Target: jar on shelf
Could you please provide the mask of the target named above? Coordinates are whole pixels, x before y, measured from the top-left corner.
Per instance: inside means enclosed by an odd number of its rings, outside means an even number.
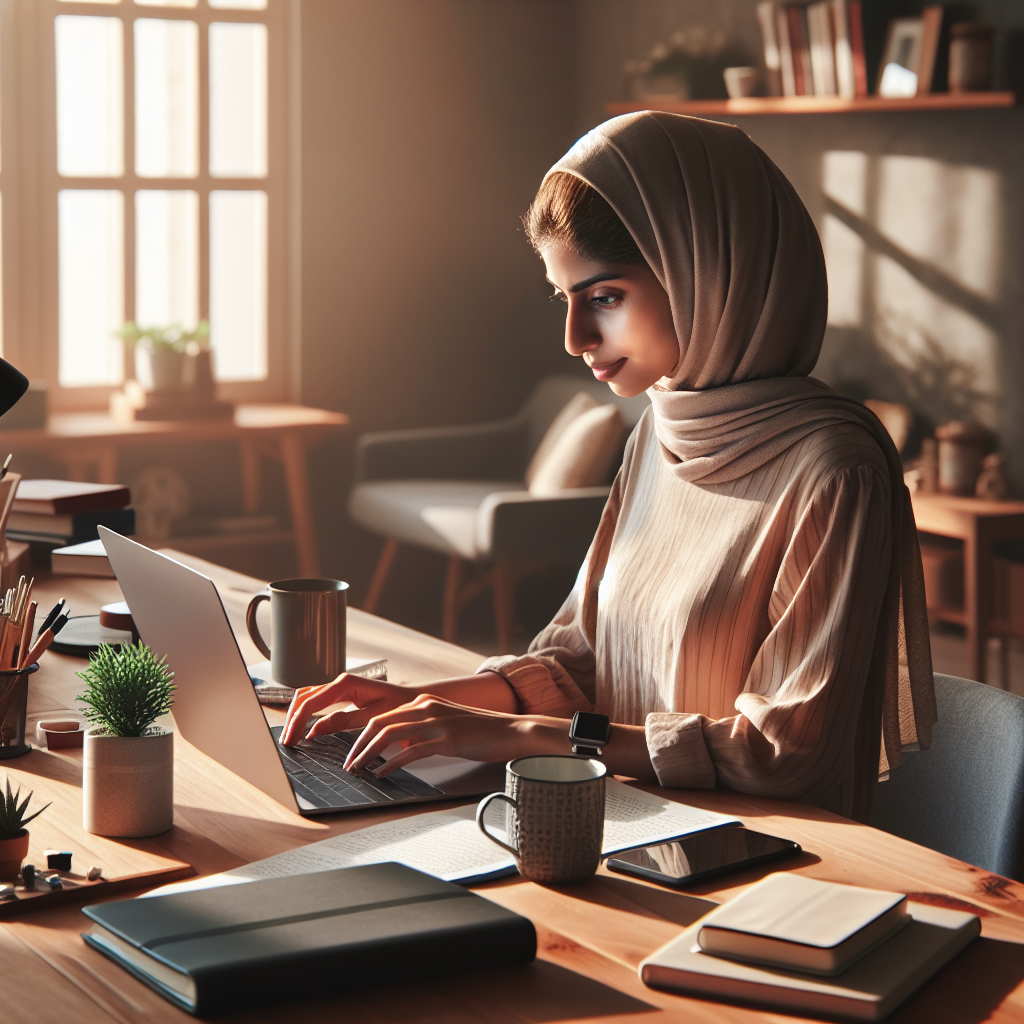
[[[992,26],[976,23],[963,22],[952,25],[950,31],[951,37],[948,64],[948,89],[953,93],[990,91],[993,86],[993,68],[994,30]]]
[[[977,422],[953,421],[938,427],[935,432],[938,443],[938,488],[941,493],[963,495],[974,495],[976,483],[980,474],[984,457],[992,445],[992,434],[987,428]]]

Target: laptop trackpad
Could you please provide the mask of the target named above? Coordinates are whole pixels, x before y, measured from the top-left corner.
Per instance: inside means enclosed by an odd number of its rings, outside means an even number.
[[[406,765],[404,769],[423,781],[453,796],[469,796],[504,790],[505,778],[505,762],[487,763],[469,761],[463,758],[434,755]]]

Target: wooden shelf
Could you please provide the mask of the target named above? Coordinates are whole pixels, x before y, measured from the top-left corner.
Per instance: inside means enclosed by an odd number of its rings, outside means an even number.
[[[1019,102],[1014,92],[979,92],[974,93],[935,93],[914,97],[895,99],[874,96],[852,100],[835,97],[803,96],[795,97],[755,97],[725,100],[698,100],[684,101],[652,96],[647,101],[607,103],[606,111],[610,116],[648,110],[694,115],[750,115],[947,110],[1014,107]]]

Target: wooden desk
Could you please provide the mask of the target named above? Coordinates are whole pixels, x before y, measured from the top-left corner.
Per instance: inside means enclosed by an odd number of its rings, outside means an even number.
[[[990,635],[999,635],[992,629],[994,581],[992,543],[998,540],[1024,537],[1024,502],[994,501],[949,495],[912,493],[912,502],[918,529],[923,532],[959,539],[963,542],[964,586],[963,610],[928,608],[934,617],[962,624],[965,628],[971,677],[985,683],[987,672],[987,641]]]
[[[17,454],[32,452],[63,464],[71,480],[118,483],[117,458],[121,450],[160,443],[190,443],[229,440],[238,442],[240,449],[244,510],[250,514],[260,510],[260,457],[274,458],[284,464],[292,529],[198,538],[180,538],[180,545],[195,554],[205,554],[231,543],[256,544],[295,543],[301,576],[318,577],[319,567],[306,461],[307,449],[345,428],[350,420],[343,414],[296,405],[238,405],[231,420],[119,423],[106,413],[52,413],[46,428],[0,432],[0,450]]]
[[[752,870],[683,895],[603,870],[586,885],[555,888],[511,878],[478,887],[483,895],[532,918],[539,936],[538,961],[526,967],[447,979],[347,995],[344,972],[338,972],[338,1000],[296,1004],[229,1018],[233,1021],[310,1023],[346,1021],[396,1024],[423,1021],[451,1024],[578,1021],[742,1024],[793,1019],[782,1015],[678,996],[646,988],[637,976],[637,963],[703,913],[711,900],[728,900],[765,873]],[[982,936],[890,1019],[897,1024],[909,1022],[1020,1022],[1024,1009],[1024,886],[850,821],[806,806],[724,793],[664,791],[667,796],[736,815],[753,828],[793,838],[808,852],[793,867],[809,876],[908,892],[917,900],[976,910],[982,917]],[[4,978],[0,1017],[6,1024],[111,1024],[181,1023],[191,1019],[80,941],[84,918],[75,907],[54,907],[0,925],[0,958]],[[177,738],[175,828],[152,841],[206,873],[228,869],[308,842],[415,811],[407,809],[373,810],[307,821],[283,808]],[[350,653],[358,655],[387,654],[392,679],[409,683],[473,670],[480,658],[473,653],[356,610],[349,611]],[[48,654],[32,686],[31,717],[69,707],[81,683],[72,675],[82,662]],[[62,578],[36,582],[41,602],[65,593],[77,614],[118,596],[113,581]],[[257,657],[243,628],[244,607],[261,582],[207,565],[206,572],[216,578],[246,658]],[[29,787],[50,753],[34,752],[2,767]],[[202,569],[199,559],[183,559]]]

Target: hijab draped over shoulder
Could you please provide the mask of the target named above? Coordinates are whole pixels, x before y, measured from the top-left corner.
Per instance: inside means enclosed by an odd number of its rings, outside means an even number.
[[[647,112],[616,117],[585,135],[550,171],[575,174],[599,192],[620,217],[668,294],[679,345],[679,360],[672,373],[649,389],[662,457],[679,477],[695,484],[727,483],[754,471],[813,432],[833,425],[854,423],[876,439],[887,461],[891,485],[892,559],[871,663],[873,674],[884,675],[884,686],[869,682],[881,712],[880,774],[900,764],[903,750],[929,746],[936,715],[921,561],[915,523],[898,453],[881,423],[867,408],[808,376],[817,361],[826,322],[828,284],[817,230],[792,186],[770,159],[737,127],[677,115]]]

